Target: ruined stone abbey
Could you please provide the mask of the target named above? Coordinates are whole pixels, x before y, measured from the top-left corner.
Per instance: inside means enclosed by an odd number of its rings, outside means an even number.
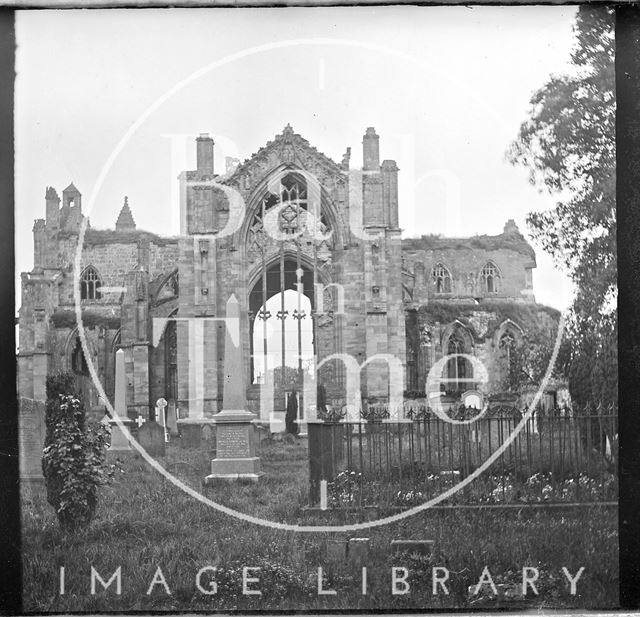
[[[335,358],[318,364],[334,354],[348,354],[362,367],[358,394],[367,400],[386,401],[393,386],[408,392],[424,390],[427,372],[442,356],[465,353],[480,359],[489,371],[489,383],[477,385],[489,393],[503,390],[512,350],[526,341],[528,323],[518,315],[532,316],[555,328],[550,312],[535,303],[531,282],[536,254],[511,220],[496,235],[466,238],[402,237],[398,216],[398,168],[394,160],[380,160],[378,134],[369,127],[363,138],[363,170],[350,170],[350,148],[337,164],[288,127],[243,163],[230,167],[225,175],[213,175],[213,139],[204,134],[196,139],[197,169],[182,173],[181,234],[177,237],[162,237],[136,228],[135,205],[125,200],[113,230],[92,229],[82,213],[82,193],[71,183],[60,195],[52,186],[45,190],[45,218],[34,221],[34,269],[22,275],[22,300],[19,315],[18,385],[20,396],[44,401],[46,374],[66,370],[74,372],[88,408],[102,410],[90,373],[91,364],[108,397],[113,397],[115,352],[122,347],[126,357],[128,415],[148,417],[156,399],[163,398],[176,407],[179,417],[207,417],[222,407],[226,303],[234,293],[241,306],[240,335],[245,359],[246,393],[250,409],[261,415],[284,412],[287,391],[303,391],[303,378],[323,384],[330,404],[342,406],[347,400],[344,362]],[[443,365],[448,380],[442,394],[452,400],[473,386],[473,365],[459,354]],[[76,321],[74,294],[74,260],[83,220],[85,227],[78,286],[89,357],[83,350]],[[402,368],[401,383],[390,383],[388,363],[381,354],[395,358]]]

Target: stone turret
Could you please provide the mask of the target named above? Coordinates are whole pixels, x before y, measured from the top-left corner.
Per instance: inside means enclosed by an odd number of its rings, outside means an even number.
[[[55,231],[59,229],[60,221],[60,199],[54,187],[47,187],[45,196],[46,206],[46,222],[47,226],[50,231]]]
[[[383,195],[383,181],[380,168],[379,157],[379,137],[376,133],[374,127],[368,127],[363,139],[363,225],[373,227],[382,227],[386,224],[382,201]]]
[[[128,198],[126,195],[124,198],[124,203],[117,219],[115,227],[116,231],[133,231],[137,228],[131,212],[128,202]]]
[[[214,141],[207,133],[203,133],[196,139],[197,145],[197,154],[196,158],[197,162],[197,170],[200,175],[213,175],[214,171]]]
[[[514,233],[520,233],[519,229],[517,225],[514,220],[515,219],[510,219],[505,223],[503,233],[507,234]]]
[[[381,170],[383,183],[383,201],[385,221],[390,227],[394,229],[398,228],[399,221],[398,216],[398,168],[394,160],[384,160],[381,166]]]
[[[81,194],[72,182],[62,193],[62,206],[60,219],[61,227],[68,231],[73,231],[77,232],[83,219],[81,207]]]
[[[68,208],[76,207],[81,211],[81,194],[77,188],[72,182],[68,187],[63,190],[63,207],[70,207]]]
[[[366,171],[380,171],[379,145],[379,137],[376,133],[374,127],[368,127],[363,138],[363,169]]]

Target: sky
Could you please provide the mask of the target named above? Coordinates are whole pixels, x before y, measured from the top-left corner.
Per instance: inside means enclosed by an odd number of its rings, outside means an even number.
[[[165,235],[178,235],[178,172],[195,167],[195,136],[206,131],[215,139],[216,173],[223,173],[225,156],[247,159],[289,124],[315,147],[339,163],[347,147],[352,149],[351,168],[361,168],[363,133],[371,125],[380,136],[380,159],[395,159],[399,168],[400,225],[406,238],[426,234],[465,236],[501,233],[507,219],[513,218],[526,236],[526,213],[550,208],[555,200],[529,184],[527,170],[509,165],[504,154],[526,116],[532,94],[553,75],[568,72],[575,7],[399,7],[18,11],[16,21],[17,47],[15,109],[16,216],[16,275],[33,267],[33,219],[45,217],[45,188],[52,185],[60,193],[72,180],[83,195],[83,210],[95,228],[113,228],[126,194],[138,228]],[[571,284],[534,242],[537,256],[533,287],[537,301],[563,310],[571,304]]]

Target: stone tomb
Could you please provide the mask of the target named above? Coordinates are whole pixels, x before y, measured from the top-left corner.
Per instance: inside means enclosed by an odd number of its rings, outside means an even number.
[[[146,451],[150,456],[157,457],[165,456],[165,432],[164,427],[160,426],[157,422],[149,421],[140,426],[138,430],[138,442]]]
[[[260,460],[256,455],[256,440],[255,427],[252,421],[256,416],[248,412],[227,412],[216,415],[216,458],[211,461],[211,474],[207,478],[207,482],[216,478],[225,479],[238,479],[245,478],[257,481],[264,474],[260,469]]]
[[[42,459],[45,435],[45,406],[43,402],[21,397],[19,407],[19,468],[21,481],[44,481],[42,470]]]
[[[171,436],[178,436],[177,414],[177,410],[175,401],[169,401],[167,406],[166,417],[167,427]]]

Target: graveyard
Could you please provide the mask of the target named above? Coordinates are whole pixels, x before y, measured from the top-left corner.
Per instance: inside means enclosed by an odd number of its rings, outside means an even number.
[[[510,608],[614,608],[617,604],[617,484],[616,472],[617,414],[614,407],[537,410],[498,407],[491,410],[480,392],[469,389],[445,418],[418,402],[405,400],[402,410],[366,405],[355,419],[348,408],[333,409],[319,396],[316,417],[300,421],[296,406],[289,406],[285,422],[263,422],[248,409],[243,373],[243,348],[226,328],[222,410],[209,417],[180,419],[168,413],[167,401],[160,397],[148,418],[128,414],[124,350],[115,352],[115,391],[112,410],[99,421],[87,415],[72,389],[73,375],[51,376],[47,381],[47,403],[21,400],[21,452],[24,604],[27,611],[74,611],[308,609]],[[109,478],[82,496],[78,487],[89,480],[88,468]],[[60,514],[68,506],[82,515],[82,525]],[[65,479],[80,460],[80,484]],[[237,315],[238,305],[232,296],[227,305],[228,316]],[[62,483],[62,499],[51,499]]]
[[[275,433],[238,411],[243,404],[233,376],[227,381],[232,410],[222,412],[222,431],[216,422],[197,431],[168,426],[162,401],[156,406],[157,420],[116,422],[125,405],[122,389],[123,355],[116,357],[116,397],[107,462],[115,477],[100,489],[96,514],[90,525],[71,534],[61,529],[48,502],[45,483],[37,480],[37,420],[26,425],[22,491],[24,603],[27,611],[233,610],[342,609],[480,608],[499,609],[614,607],[617,603],[617,527],[614,515],[617,494],[603,469],[595,492],[574,465],[582,449],[578,432],[559,429],[568,421],[557,417],[555,427],[534,436],[527,427],[516,448],[465,490],[432,508],[391,523],[364,528],[351,526],[384,519],[423,502],[460,481],[461,470],[415,469],[406,477],[380,467],[355,469],[355,461],[366,453],[372,462],[386,450],[388,462],[398,463],[393,453],[429,465],[429,458],[417,456],[418,443],[430,447],[429,437],[444,431],[419,422],[358,424],[331,421],[308,424],[308,434]],[[538,468],[525,444],[537,439],[538,462],[568,461],[563,476],[553,463],[547,476],[539,472],[514,493],[519,465],[530,459],[527,474]],[[216,510],[185,493],[171,478],[234,512],[259,518],[266,524],[254,524]],[[450,431],[448,456],[472,452]],[[548,458],[565,443],[567,457]],[[484,433],[496,436],[488,418]],[[318,495],[312,487],[318,478],[323,488]],[[42,409],[25,407],[36,418]],[[288,525],[287,529],[274,529],[269,523]],[[168,475],[150,465],[151,460]]]
[[[111,477],[97,492],[95,515],[90,523],[73,529],[59,525],[50,502],[51,474],[43,479],[39,463],[42,453],[49,462],[56,425],[44,426],[44,404],[22,400],[21,448],[24,600],[28,611],[183,610],[315,609],[508,608],[604,608],[617,606],[617,484],[614,461],[618,418],[614,408],[587,409],[581,414],[562,409],[523,418],[523,411],[462,406],[458,414],[478,415],[473,422],[453,424],[415,403],[392,418],[386,408],[367,408],[358,421],[328,408],[303,424],[289,416],[284,429],[276,423],[265,423],[248,411],[242,372],[242,350],[227,329],[223,408],[209,419],[180,421],[167,415],[167,400],[157,399],[152,417],[128,417],[124,351],[115,353],[115,390],[113,411],[97,422],[89,417],[85,425],[110,429],[103,463]],[[460,399],[482,403],[482,394],[471,390]],[[481,464],[492,456],[496,460],[484,471]],[[411,511],[433,501],[433,508]]]
[[[477,509],[435,508],[395,523],[355,532],[303,534],[248,524],[199,503],[168,482],[136,454],[117,460],[119,470],[113,483],[101,490],[96,517],[88,528],[76,534],[66,534],[60,530],[41,483],[23,485],[23,535],[25,611],[183,610],[268,609],[386,609],[478,607],[484,608],[585,607],[611,608],[617,604],[617,526],[610,507]],[[363,520],[364,514],[341,510],[306,511],[308,463],[304,438],[292,442],[278,441],[263,447],[261,461],[265,476],[258,481],[221,482],[202,487],[203,473],[210,465],[210,449],[186,450],[170,443],[162,460],[171,471],[222,504],[272,520],[305,525],[348,524]],[[216,567],[217,595],[205,595],[195,586],[195,574],[205,566]],[[523,566],[539,568],[538,595],[518,595]],[[407,568],[412,589],[405,595],[392,594],[390,578],[392,567]],[[121,593],[116,593],[115,585],[91,593],[91,567],[106,581],[121,567]],[[484,592],[471,596],[469,587],[475,585],[487,566],[502,596]],[[431,581],[435,567],[445,567],[451,573],[448,593],[431,594]],[[251,575],[260,579],[261,597],[242,594],[242,569],[258,567]],[[585,566],[574,597],[560,570],[564,567],[573,575]],[[147,593],[157,567],[161,568],[171,594],[160,584]],[[393,553],[392,541],[415,540],[413,551]],[[317,573],[320,566],[324,573],[324,589],[336,591],[335,595],[318,594]],[[361,593],[362,567],[367,567],[368,587],[366,596]],[[60,567],[64,567],[64,594],[60,593]],[[418,551],[428,540],[426,554]],[[360,541],[361,551],[352,550]]]

